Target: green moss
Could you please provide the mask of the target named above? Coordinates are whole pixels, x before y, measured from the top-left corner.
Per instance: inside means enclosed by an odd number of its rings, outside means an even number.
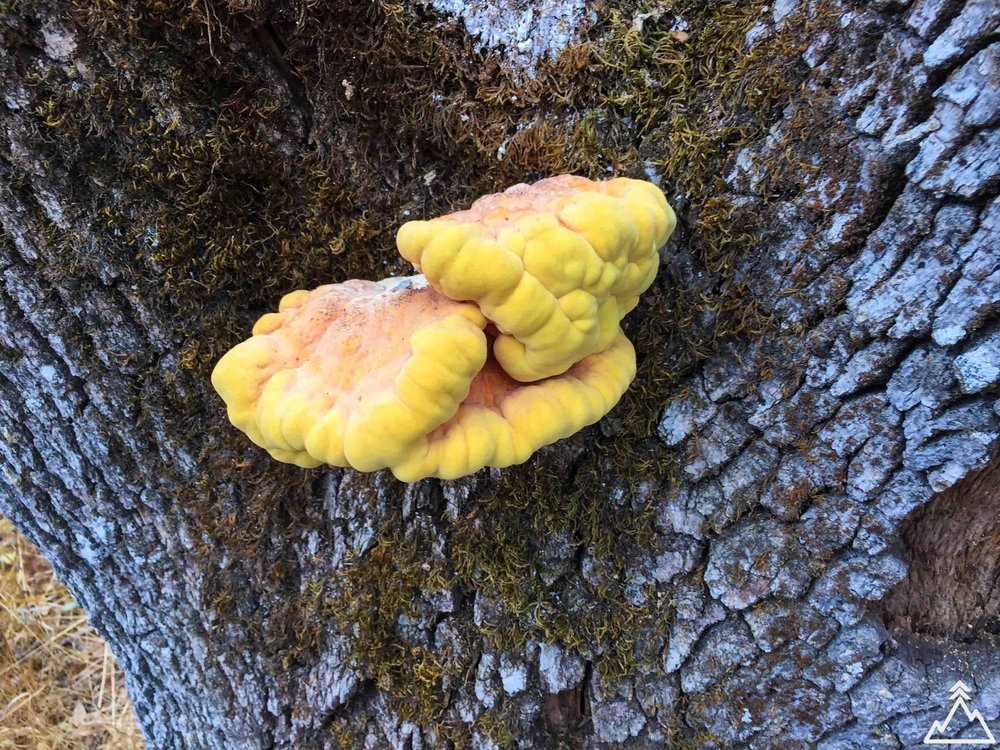
[[[448,583],[441,559],[428,558],[427,551],[431,541],[427,535],[410,531],[398,520],[384,525],[375,544],[365,555],[363,560],[348,560],[338,577],[334,595],[328,598],[325,613],[334,618],[353,639],[355,666],[360,669],[382,689],[387,691],[407,707],[404,719],[431,718],[439,715],[446,706],[447,695],[442,688],[446,657],[427,648],[425,644],[410,642],[398,632],[400,617],[416,622],[421,615],[422,594],[443,591]]]
[[[79,215],[92,218],[92,226],[52,231],[50,246],[73,248],[70,263],[45,270],[53,277],[96,275],[96,267],[113,260],[176,337],[176,367],[150,361],[149,370],[171,388],[152,390],[138,377],[135,395],[183,445],[203,445],[194,481],[174,499],[202,554],[216,560],[224,548],[238,563],[206,581],[203,596],[218,620],[242,623],[257,651],[279,648],[289,669],[321,647],[327,619],[334,619],[352,638],[355,667],[392,697],[399,714],[459,738],[468,729],[447,724],[448,701],[458,685],[467,685],[482,644],[516,653],[527,640],[560,642],[586,653],[609,678],[635,669],[644,632],[664,632],[670,615],[668,603],[629,604],[627,572],[654,543],[652,504],[683,458],[665,449],[654,433],[659,411],[686,372],[733,336],[756,336],[769,325],[732,273],[756,242],[761,205],[743,208],[727,197],[722,168],[740,146],[759,139],[793,91],[799,50],[793,30],[744,51],[745,33],[761,14],[764,2],[629,2],[604,11],[590,36],[598,42],[570,46],[527,83],[490,55],[475,53],[461,29],[416,6],[384,2],[284,3],[77,0],[76,21],[89,44],[118,62],[112,72],[18,73],[31,86],[32,151],[75,186]],[[390,511],[373,547],[332,580],[306,581],[305,593],[261,614],[251,604],[273,592],[300,590],[304,574],[284,539],[302,538],[317,474],[271,462],[229,427],[207,379],[214,363],[287,291],[354,277],[377,278],[407,270],[393,248],[393,232],[407,217],[440,214],[509,184],[570,170],[599,179],[610,173],[644,177],[648,168],[661,176],[665,192],[681,201],[677,240],[691,256],[667,266],[623,326],[638,350],[638,379],[603,424],[489,480],[489,492],[453,523],[437,517],[446,548]],[[467,601],[474,591],[499,603],[496,614],[462,636],[462,655],[401,636],[399,616],[418,616],[421,601],[446,588]],[[599,562],[589,580],[573,573],[546,584],[545,544],[565,537],[575,572],[585,551]],[[498,739],[511,730],[512,709],[502,702],[479,727]],[[162,476],[190,476],[165,457]],[[686,33],[672,31],[675,15],[688,21]],[[765,181],[760,198],[769,199],[774,181]],[[777,180],[787,165],[767,165]],[[622,477],[624,487],[608,487],[608,477]],[[694,274],[704,274],[709,283],[689,284]]]

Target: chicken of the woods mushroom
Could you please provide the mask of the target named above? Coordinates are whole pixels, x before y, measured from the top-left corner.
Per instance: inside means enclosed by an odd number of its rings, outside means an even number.
[[[451,480],[489,466],[500,468],[526,461],[532,453],[599,420],[613,408],[635,376],[635,353],[619,324],[655,278],[661,248],[674,228],[675,218],[661,191],[649,182],[624,178],[598,182],[564,174],[480,198],[468,210],[402,225],[397,237],[398,249],[423,275],[371,282],[355,280],[287,293],[276,312],[260,317],[250,338],[223,355],[212,373],[212,383],[227,405],[229,420],[276,459],[309,468],[324,464],[373,471],[387,467],[403,482],[432,476]]]

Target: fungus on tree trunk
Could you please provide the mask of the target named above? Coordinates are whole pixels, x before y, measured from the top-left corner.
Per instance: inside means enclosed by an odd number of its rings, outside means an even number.
[[[397,236],[397,248],[441,293],[458,300],[474,300],[501,331],[493,350],[502,367],[515,379],[526,382],[560,374],[588,354],[604,350],[618,334],[620,322],[654,280],[659,262],[658,250],[671,235],[677,221],[661,190],[651,183],[622,177],[599,183],[575,175],[561,175],[529,184],[517,184],[503,192],[481,197],[469,209],[430,220],[404,223]]]
[[[471,209],[427,222],[408,222],[397,238],[403,255],[431,275],[373,282],[354,280],[290,293],[254,326],[253,335],[223,356],[212,373],[212,384],[227,403],[229,420],[276,459],[308,468],[325,464],[371,471],[388,468],[401,480],[462,477],[487,466],[500,468],[524,462],[537,450],[599,420],[615,406],[636,374],[635,352],[619,325],[655,277],[659,251],[676,222],[662,192],[650,183],[622,178],[599,183],[568,174],[480,198]]]

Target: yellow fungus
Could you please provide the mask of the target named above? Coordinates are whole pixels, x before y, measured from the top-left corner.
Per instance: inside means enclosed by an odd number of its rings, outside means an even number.
[[[449,299],[428,286],[421,276],[380,282],[352,281],[285,295],[278,312],[264,315],[254,327],[254,335],[225,354],[212,372],[212,383],[227,404],[230,421],[278,460],[310,468],[324,463],[367,471],[388,468],[404,482],[426,477],[457,478],[486,466],[503,467],[527,460],[534,451],[597,421],[615,405],[635,375],[635,356],[630,342],[617,330],[606,350],[586,356],[561,375],[526,385],[511,378],[490,353],[491,328],[477,306]]]
[[[658,251],[672,232],[677,221],[660,189],[648,182],[620,177],[601,183],[571,175],[560,175],[528,185],[521,184],[476,200],[469,209],[430,220],[406,222],[397,233],[397,248],[437,290],[451,299],[474,302],[499,331],[494,351],[501,367],[517,381],[530,382],[563,373],[585,357],[606,348],[616,335],[622,318],[636,305],[639,296],[653,282],[659,262]]]

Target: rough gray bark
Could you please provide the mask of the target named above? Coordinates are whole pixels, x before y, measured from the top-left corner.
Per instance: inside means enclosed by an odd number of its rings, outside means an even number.
[[[338,630],[319,609],[296,618],[310,591],[371,551],[382,524],[392,520],[446,550],[453,525],[471,516],[498,479],[488,472],[466,481],[401,486],[389,477],[287,469],[222,444],[229,429],[210,393],[180,367],[185,322],[143,296],[135,272],[137,251],[74,206],[83,179],[112,201],[99,175],[56,170],[25,146],[37,125],[29,80],[6,79],[0,171],[0,345],[1,511],[43,549],[119,659],[149,745],[158,748],[334,747],[333,726],[350,726],[356,746],[410,748],[447,746],[443,726],[467,728],[469,745],[493,747],[481,720],[498,702],[514,708],[515,743],[528,748],[558,742],[557,729],[584,720],[575,741],[587,747],[811,747],[840,750],[916,747],[961,677],[989,722],[1000,718],[1000,651],[995,578],[999,545],[955,542],[962,529],[939,519],[965,516],[984,538],[996,540],[996,482],[962,478],[987,466],[997,448],[1000,369],[1000,10],[990,0],[806,4],[780,2],[750,31],[756,40],[775,34],[784,23],[816,22],[801,91],[822,110],[806,127],[792,106],[765,136],[731,156],[727,195],[765,215],[756,252],[742,258],[727,283],[744,284],[774,325],[760,335],[729,339],[681,380],[662,406],[658,437],[681,465],[676,477],[630,489],[627,477],[606,474],[607,502],[627,511],[652,502],[657,519],[647,552],[624,561],[624,585],[635,612],[652,613],[651,626],[634,642],[645,654],[624,676],[605,677],[598,643],[529,642],[503,650],[477,635],[472,671],[440,686],[448,698],[436,723],[404,722],[384,686],[351,667],[352,633]],[[429,582],[417,616],[398,618],[400,636],[431,651],[471,648],[458,634],[489,620],[497,603],[483,592]],[[21,10],[16,22],[35,29],[36,46],[3,51],[26,71],[72,66],[85,60],[69,19],[55,5]],[[542,541],[536,575],[547,584],[599,586],[609,560],[564,538]],[[924,558],[958,548],[993,578],[952,592]],[[702,283],[682,230],[668,248],[660,285]],[[767,166],[788,143],[809,157],[801,174],[772,185]],[[206,532],[200,506],[254,541],[253,549]],[[199,425],[174,420],[177,402],[203,401]],[[114,51],[87,49],[86,66],[115,65]],[[295,78],[278,67],[275,90],[297,98]],[[289,139],[310,128],[309,117],[290,114]],[[54,242],[53,229],[76,232],[77,245]],[[264,476],[283,484],[281,493],[260,490]],[[558,449],[536,458],[560,467]],[[909,554],[921,555],[907,581]]]

